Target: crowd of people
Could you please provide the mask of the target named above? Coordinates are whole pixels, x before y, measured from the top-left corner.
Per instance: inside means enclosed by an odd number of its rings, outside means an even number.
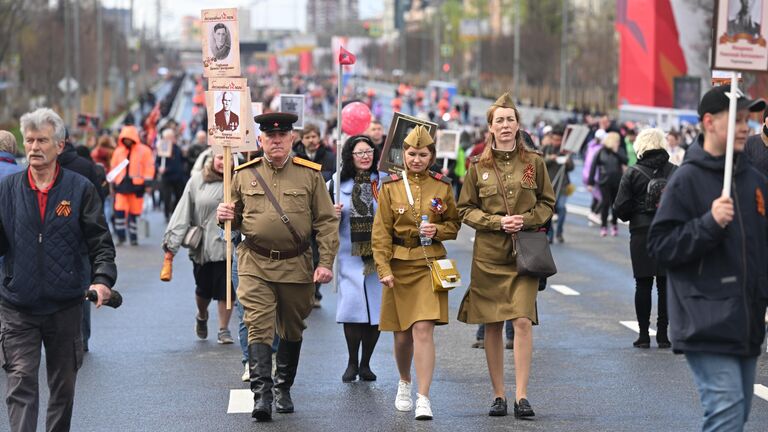
[[[266,88],[265,113],[254,117],[260,131],[260,151],[238,157],[233,175],[231,203],[224,203],[224,156],[208,149],[203,101],[195,95],[197,120],[186,127],[167,117],[167,100],[144,109],[138,125],[129,115],[116,133],[97,134],[86,145],[74,146],[56,112],[42,108],[20,118],[28,169],[16,165],[16,140],[0,130],[0,243],[6,280],[0,288],[0,314],[9,391],[8,406],[12,431],[36,428],[37,366],[43,344],[49,360],[49,429],[68,430],[77,369],[88,346],[90,304],[82,302],[84,290],[95,290],[97,307],[108,301],[117,276],[114,246],[137,245],[146,196],[163,211],[167,225],[161,246],[168,264],[160,278],[172,281],[170,264],[183,246],[189,249],[195,285],[195,336],[207,340],[210,302],[217,301],[219,344],[233,344],[227,290],[225,222],[231,223],[235,245],[232,280],[245,380],[254,394],[253,419],[271,421],[273,408],[279,413],[295,412],[291,391],[296,378],[307,317],[321,302],[321,285],[329,283],[337,269],[336,317],[348,349],[342,382],[378,380],[371,363],[381,332],[392,332],[398,380],[393,406],[421,420],[433,419],[430,388],[436,363],[434,327],[450,323],[447,291],[439,287],[438,263],[448,262],[446,243],[455,240],[463,223],[475,230],[471,268],[457,321],[480,326],[475,346],[485,351],[491,391],[490,416],[508,415],[507,386],[504,379],[504,348],[514,350],[514,417],[535,417],[527,389],[532,366],[533,326],[539,324],[536,298],[547,279],[518,271],[518,232],[540,232],[551,243],[565,243],[566,202],[575,189],[569,174],[583,160],[582,179],[594,198],[592,212],[599,213],[600,237],[618,236],[618,220],[629,221],[629,253],[636,285],[634,302],[640,334],[633,346],[649,349],[653,280],[657,287],[657,346],[684,353],[700,392],[707,430],[746,423],[759,348],[764,339],[768,272],[758,264],[768,256],[765,197],[768,171],[768,110],[763,102],[739,98],[732,197],[721,196],[728,96],[721,86],[705,94],[699,107],[701,134],[615,124],[607,115],[584,118],[591,130],[577,153],[564,150],[565,124],[536,123],[526,131],[513,98],[506,92],[488,107],[483,123],[465,130],[467,138],[450,164],[437,161],[436,143],[426,128],[417,125],[402,141],[404,172],[386,173],[377,169],[386,139],[381,121],[374,119],[363,134],[345,137],[338,173],[331,121],[324,124],[307,123],[297,134],[293,128],[298,116],[271,108],[276,93]],[[472,123],[468,105],[451,104],[449,94],[426,95],[405,85],[397,88],[392,109],[428,110],[441,127]],[[726,391],[735,402],[726,404],[713,396],[713,370],[727,370]],[[311,109],[324,110],[326,94],[295,80],[296,91],[307,90]],[[32,245],[42,244],[56,265],[37,268]],[[747,139],[749,114],[763,111],[763,131]],[[40,289],[23,290],[25,274],[37,274]],[[366,93],[372,112],[377,113],[375,93]],[[41,221],[32,230],[27,220]]]

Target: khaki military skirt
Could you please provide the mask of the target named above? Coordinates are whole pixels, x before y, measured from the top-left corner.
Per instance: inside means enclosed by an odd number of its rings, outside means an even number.
[[[390,263],[395,281],[394,288],[382,287],[382,299],[379,329],[383,331],[407,331],[416,321],[434,321],[438,325],[448,324],[448,292],[437,293],[433,292],[430,272],[424,260],[417,260],[409,261],[392,259]]]
[[[481,324],[499,322],[524,317],[530,319],[534,325],[538,324],[536,301],[539,282],[537,278],[518,275],[514,264],[495,264],[473,260],[470,284],[461,303],[457,319],[462,322],[470,324]]]

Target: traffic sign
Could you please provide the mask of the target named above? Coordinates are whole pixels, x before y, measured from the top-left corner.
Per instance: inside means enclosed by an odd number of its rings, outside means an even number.
[[[78,82],[73,78],[68,76],[61,79],[58,83],[58,88],[64,93],[77,91],[78,87]]]

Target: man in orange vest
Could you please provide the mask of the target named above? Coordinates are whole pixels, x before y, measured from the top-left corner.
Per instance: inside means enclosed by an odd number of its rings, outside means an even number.
[[[115,230],[118,237],[118,245],[124,244],[126,237],[126,224],[131,245],[138,245],[137,226],[137,220],[143,209],[143,198],[148,181],[153,180],[155,173],[154,160],[151,149],[140,141],[138,130],[133,126],[124,126],[119,135],[118,145],[113,153],[110,166],[116,167],[125,160],[128,160],[128,165],[118,173],[114,180],[115,200]]]

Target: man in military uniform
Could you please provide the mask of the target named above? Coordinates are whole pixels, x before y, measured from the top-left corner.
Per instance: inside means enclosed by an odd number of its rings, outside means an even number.
[[[333,262],[338,249],[338,221],[318,164],[290,155],[293,138],[293,123],[297,121],[297,115],[286,113],[268,113],[254,117],[262,132],[260,138],[265,155],[238,167],[232,182],[233,204],[219,204],[217,215],[219,222],[231,220],[234,229],[239,229],[247,238],[238,247],[238,266],[239,284],[237,295],[245,310],[245,321],[248,331],[250,380],[255,402],[252,416],[259,421],[271,420],[274,383],[275,408],[278,413],[290,413],[295,410],[289,394],[297,369],[305,321],[312,309],[315,282],[324,283],[331,281]],[[312,230],[316,233],[320,256],[319,265],[313,271],[311,241]],[[276,330],[280,338],[276,359],[276,370],[273,383],[271,344]]]

